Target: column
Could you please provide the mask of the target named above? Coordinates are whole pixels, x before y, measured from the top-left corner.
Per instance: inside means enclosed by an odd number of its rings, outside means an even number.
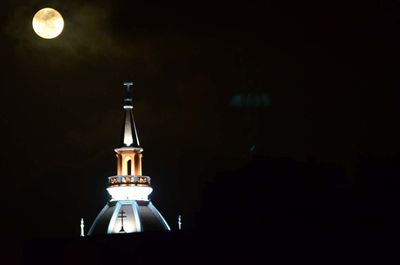
[[[142,176],[142,156],[143,156],[141,152],[139,155],[138,153],[138,175],[141,176]]]
[[[118,154],[116,154],[117,158],[117,175],[120,176],[122,175],[122,158],[121,154],[116,153]]]

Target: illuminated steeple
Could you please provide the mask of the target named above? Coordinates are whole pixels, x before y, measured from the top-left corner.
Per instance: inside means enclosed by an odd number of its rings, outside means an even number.
[[[171,230],[162,216],[150,201],[148,197],[153,190],[150,185],[150,176],[142,176],[142,165],[143,149],[140,145],[135,122],[133,116],[133,101],[131,95],[132,82],[125,82],[126,90],[126,96],[123,103],[124,115],[125,115],[120,146],[115,149],[117,160],[117,175],[108,178],[108,186],[107,190],[112,198],[98,215],[88,233],[88,235],[99,234],[126,233],[138,232],[156,230]]]
[[[132,176],[142,176],[142,154],[143,150],[140,146],[137,130],[133,115],[133,100],[131,94],[131,88],[133,84],[132,82],[125,82],[124,84],[126,87],[126,94],[125,98],[123,102],[124,115],[124,124],[122,129],[122,133],[120,147],[115,150],[117,158],[117,176],[123,176],[127,175]],[[147,176],[146,183],[150,184],[150,178]],[[144,177],[142,180],[145,181]]]

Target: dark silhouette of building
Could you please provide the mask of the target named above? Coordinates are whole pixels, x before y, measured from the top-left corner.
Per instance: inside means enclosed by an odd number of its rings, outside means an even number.
[[[397,238],[399,234],[395,225],[382,226],[383,220],[396,220],[397,213],[386,210],[385,214],[370,211],[370,198],[361,196],[367,189],[376,195],[382,187],[388,188],[397,182],[392,174],[397,172],[395,164],[383,171],[383,179],[375,190],[367,183],[375,180],[381,169],[378,162],[365,164],[361,163],[359,173],[368,176],[363,185],[348,177],[343,169],[334,165],[255,156],[247,165],[235,171],[216,174],[214,181],[204,189],[202,209],[198,214],[195,228],[178,231],[148,232],[129,234],[117,234],[80,238],[36,239],[25,242],[24,260],[26,264],[105,264],[134,263],[157,264],[224,264],[228,263],[265,264],[271,262],[281,264],[289,262],[306,262],[310,264],[328,264],[369,262],[384,263],[388,260],[397,260]],[[368,212],[374,216],[368,218]]]

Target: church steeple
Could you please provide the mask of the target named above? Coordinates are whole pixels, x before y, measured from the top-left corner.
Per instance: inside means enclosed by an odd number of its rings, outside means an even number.
[[[117,158],[117,176],[142,176],[142,164],[143,150],[140,146],[139,140],[137,132],[136,126],[133,115],[133,103],[131,87],[133,86],[133,82],[125,82],[123,83],[126,88],[126,95],[123,102],[124,116],[124,122],[122,130],[122,134],[120,147],[115,150]]]
[[[148,197],[153,190],[150,183],[150,176],[142,176],[142,164],[143,150],[140,146],[136,127],[133,116],[133,102],[131,92],[132,82],[125,82],[126,90],[126,95],[123,102],[124,115],[125,115],[122,132],[121,143],[115,150],[117,158],[117,171],[115,176],[108,177],[108,185],[107,190],[111,197],[111,199],[99,214],[95,220],[89,231],[89,235],[97,234],[128,233],[157,230],[170,230],[169,226],[162,216],[150,201]]]

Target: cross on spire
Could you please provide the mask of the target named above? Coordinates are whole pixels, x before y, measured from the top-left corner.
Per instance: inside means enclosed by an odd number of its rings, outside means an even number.
[[[133,82],[124,82],[123,84],[126,88],[126,96],[124,100],[124,109],[132,109],[133,107],[133,102],[131,93],[132,89],[131,87],[133,87]]]
[[[131,82],[124,82],[123,85],[126,86],[127,93],[130,94],[131,90],[131,86],[133,86],[133,82],[129,81]]]
[[[128,217],[126,216],[124,211],[123,210],[122,208],[119,214],[118,213],[118,218],[121,218],[121,228],[119,232],[121,233],[125,233],[124,227],[123,226],[123,222],[124,218]]]

